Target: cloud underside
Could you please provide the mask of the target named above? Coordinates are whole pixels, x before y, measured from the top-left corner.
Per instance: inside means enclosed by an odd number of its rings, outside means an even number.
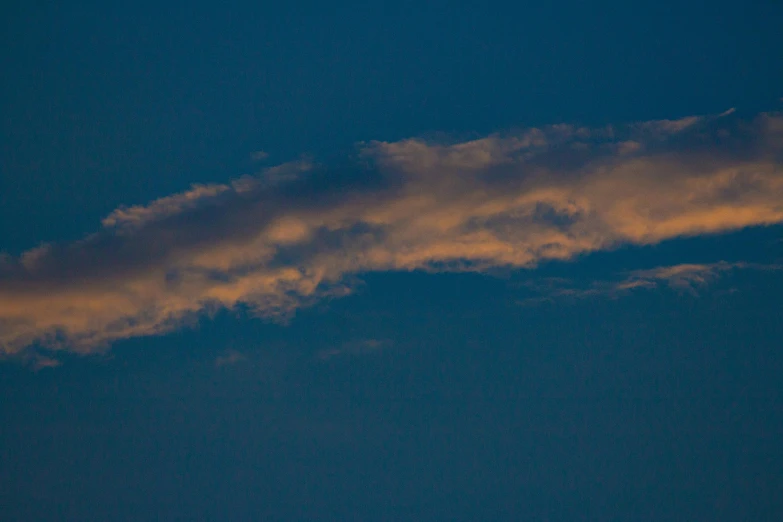
[[[213,310],[243,306],[259,316],[284,317],[319,298],[349,293],[351,276],[365,272],[401,270],[481,271],[500,266],[525,268],[550,259],[569,259],[577,255],[627,244],[651,244],[672,238],[722,232],[783,222],[783,115],[761,114],[747,121],[728,113],[713,117],[697,117],[594,129],[561,125],[453,144],[434,143],[416,139],[365,144],[338,169],[302,162],[284,165],[222,185],[201,185],[146,205],[120,208],[103,220],[100,231],[74,244],[41,246],[16,258],[0,257],[0,352],[13,353],[35,344],[85,353],[102,350],[113,340],[166,332]]]

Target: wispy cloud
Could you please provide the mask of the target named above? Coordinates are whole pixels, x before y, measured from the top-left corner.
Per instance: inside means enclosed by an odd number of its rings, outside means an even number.
[[[673,288],[690,289],[713,281],[730,270],[755,266],[744,263],[729,263],[723,261],[711,264],[681,264],[645,270],[639,270],[632,272],[630,277],[619,287],[650,286],[664,283]]]
[[[663,286],[697,295],[698,289],[716,281],[730,272],[737,270],[776,271],[783,270],[783,265],[739,262],[732,263],[721,261],[715,263],[703,264],[680,264],[668,266],[661,266],[650,269],[636,270],[619,274],[615,279],[592,281],[580,284],[570,279],[553,277],[536,279],[523,284],[537,295],[522,300],[520,304],[528,305],[565,298],[583,299],[598,296],[619,297],[633,291],[654,289]]]
[[[253,152],[251,156],[254,161],[261,161],[265,160],[269,157],[268,153],[262,150],[258,150],[258,151]]]
[[[215,362],[216,367],[232,366],[238,364],[247,360],[247,357],[243,354],[234,350],[230,350],[216,357]]]
[[[40,354],[37,354],[34,359],[32,364],[35,371],[38,371],[47,368],[55,368],[61,366],[62,362],[54,358],[45,356]]]
[[[561,125],[453,144],[434,143],[416,139],[362,144],[354,160],[334,169],[303,161],[269,169],[257,177],[244,177],[230,184],[194,186],[191,190],[139,206],[120,208],[108,216],[98,232],[73,244],[43,246],[14,258],[0,256],[0,350],[11,354],[37,342],[49,348],[91,353],[116,339],[167,332],[204,313],[241,304],[259,315],[282,317],[320,297],[350,293],[349,276],[362,272],[396,270],[485,270],[496,267],[531,267],[546,259],[564,259],[625,244],[651,244],[675,237],[714,233],[783,222],[783,115],[765,113],[746,121],[734,113],[593,129]],[[637,276],[636,285],[659,281],[650,274]],[[680,282],[692,276],[679,273]]]
[[[341,346],[319,351],[317,357],[322,360],[325,360],[340,356],[355,356],[373,353],[388,349],[393,345],[393,342],[387,339],[364,339],[345,343]]]

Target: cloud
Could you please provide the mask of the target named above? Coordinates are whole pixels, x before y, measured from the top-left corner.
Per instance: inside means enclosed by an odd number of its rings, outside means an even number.
[[[619,274],[618,279],[593,281],[581,285],[571,279],[553,277],[536,279],[522,284],[538,295],[522,300],[520,304],[529,305],[544,302],[551,302],[559,298],[573,298],[578,299],[596,296],[607,296],[615,298],[635,290],[650,290],[663,286],[695,294],[697,289],[714,282],[728,273],[737,270],[776,271],[783,270],[783,265],[720,261],[715,263],[703,264],[680,264],[668,266],[661,266],[650,269],[636,270]]]
[[[215,202],[217,196],[231,189],[228,185],[193,185],[189,191],[159,199],[148,205],[137,205],[129,207],[121,207],[115,210],[108,216],[102,220],[102,225],[106,228],[129,229],[141,228],[151,222],[158,221],[170,216],[196,210],[199,206]]]
[[[418,139],[360,144],[356,155],[331,168],[305,160],[272,168],[227,184],[203,185],[144,205],[119,208],[104,219],[98,232],[72,244],[44,245],[15,258],[0,255],[0,352],[15,353],[30,345],[87,353],[103,349],[114,340],[168,332],[222,308],[242,307],[259,316],[282,318],[319,299],[350,293],[352,276],[371,271],[408,270],[445,271],[483,271],[498,267],[529,268],[548,259],[562,259],[628,244],[651,244],[677,237],[709,234],[783,222],[783,115],[762,114],[750,119],[726,113],[719,116],[682,118],[595,129],[558,125],[459,143],[435,143]],[[656,279],[639,277],[639,285]]]
[[[246,356],[239,352],[234,350],[230,350],[225,353],[216,357],[215,362],[216,367],[232,366],[247,360]]]
[[[696,286],[703,285],[713,281],[731,269],[745,268],[752,266],[745,263],[728,263],[724,261],[711,264],[681,264],[645,270],[639,270],[632,272],[630,276],[621,286],[631,288],[635,286],[652,286],[664,282],[670,287],[682,289],[691,289]]]
[[[47,368],[55,368],[61,366],[62,362],[56,359],[39,354],[34,358],[32,365],[34,370],[37,371]]]
[[[322,360],[326,360],[339,356],[354,356],[375,353],[390,348],[393,344],[392,340],[384,339],[364,339],[355,341],[348,342],[339,347],[322,350],[318,352],[317,357]]]
[[[696,288],[709,284],[724,276],[728,273],[736,270],[779,271],[783,269],[783,265],[777,264],[766,264],[742,262],[730,263],[723,261],[709,264],[681,264],[650,269],[631,271],[626,280],[617,285],[617,290],[630,289],[637,287],[653,288],[663,284],[675,289],[684,290],[695,293]]]
[[[251,156],[254,161],[262,161],[268,158],[269,154],[266,152],[262,150],[258,150],[258,151],[253,152]]]

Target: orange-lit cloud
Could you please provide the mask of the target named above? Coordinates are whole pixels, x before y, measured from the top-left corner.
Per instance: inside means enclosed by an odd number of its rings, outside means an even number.
[[[74,244],[43,246],[14,258],[0,256],[0,352],[15,353],[36,342],[50,348],[89,352],[101,349],[113,340],[166,332],[211,311],[243,305],[260,315],[282,317],[317,299],[350,292],[350,276],[364,272],[396,270],[484,270],[498,266],[531,267],[546,259],[564,259],[625,244],[651,244],[676,237],[716,233],[783,222],[783,115],[763,114],[747,121],[728,111],[721,115],[593,129],[559,125],[508,136],[495,135],[464,143],[442,144],[413,139],[394,143],[376,142],[362,145],[357,161],[335,170],[304,162],[269,169],[263,177],[240,179],[230,184],[201,186],[148,204],[118,209],[104,219],[102,230]]]
[[[528,281],[522,285],[537,294],[519,302],[525,306],[543,302],[553,302],[559,299],[579,299],[597,296],[619,297],[633,291],[654,289],[663,286],[697,295],[697,289],[714,282],[732,271],[741,270],[766,271],[783,271],[783,265],[740,262],[731,263],[724,261],[702,264],[694,263],[686,263],[668,266],[661,266],[650,269],[635,270],[621,274],[615,279],[589,281],[585,284],[566,278],[551,277]]]

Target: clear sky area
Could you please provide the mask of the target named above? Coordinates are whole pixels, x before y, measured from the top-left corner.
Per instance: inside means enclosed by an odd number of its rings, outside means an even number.
[[[783,513],[783,2],[724,2],[366,2],[7,2],[0,11],[0,521],[303,520],[779,521]]]

